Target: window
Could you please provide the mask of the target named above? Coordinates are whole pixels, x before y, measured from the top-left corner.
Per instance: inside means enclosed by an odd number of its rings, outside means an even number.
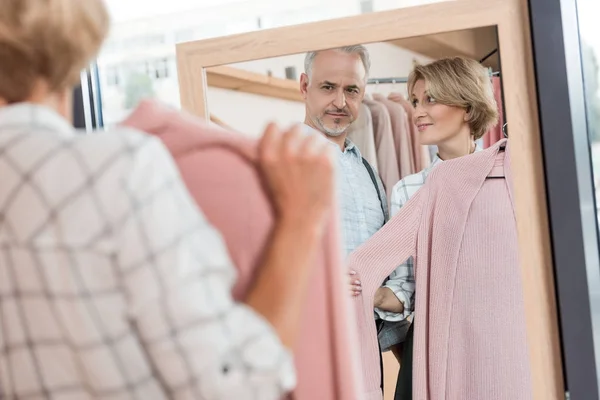
[[[104,72],[106,85],[109,86],[119,86],[120,84],[119,70],[118,67],[114,66],[110,66],[110,67],[105,68]]]
[[[169,77],[169,62],[167,58],[163,58],[159,59],[150,59],[145,61],[141,64],[144,68],[133,68],[133,70],[142,71],[150,78],[153,80],[163,79]]]
[[[169,63],[167,58],[163,58],[154,62],[154,78],[159,79],[168,78],[169,76]]]
[[[176,31],[175,34],[175,43],[178,43],[190,41],[194,39],[195,38],[194,33],[194,29],[190,28],[189,29],[185,29]]]
[[[131,50],[148,48],[161,45],[166,44],[166,34],[151,34],[149,35],[140,35],[126,38],[123,42],[123,48]]]
[[[119,50],[120,45],[121,44],[114,40],[107,40],[104,45],[102,49],[103,52],[108,53],[113,53]]]
[[[361,13],[368,13],[373,12],[374,8],[373,5],[373,0],[364,0],[360,2]]]

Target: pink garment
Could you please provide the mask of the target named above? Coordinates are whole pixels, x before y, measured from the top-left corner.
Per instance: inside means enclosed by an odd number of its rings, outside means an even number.
[[[420,143],[419,133],[417,128],[413,121],[413,114],[414,110],[412,104],[400,93],[393,92],[388,95],[388,99],[402,105],[407,115],[411,138],[415,162],[415,166],[416,170],[415,173],[429,167],[431,163],[431,159],[428,146],[422,145]]]
[[[252,281],[254,270],[259,266],[270,235],[273,223],[272,206],[262,187],[256,166],[257,140],[244,137],[238,133],[210,126],[201,120],[150,101],[144,101],[123,124],[159,137],[173,155],[186,185],[211,224],[221,232],[239,274],[233,293],[236,300],[243,301]],[[322,248],[318,255],[303,315],[299,340],[294,352],[298,383],[293,399],[356,400],[363,389],[358,354],[351,349],[357,349],[357,339],[351,306],[346,287],[346,278],[342,265],[341,243],[338,234],[337,210],[333,210],[331,223],[323,240]],[[234,329],[245,329],[241,326]]]
[[[363,288],[362,295],[355,298],[367,399],[381,399],[377,338],[373,318],[373,296],[381,283],[397,266],[411,256],[415,257],[415,324],[413,366],[413,400],[530,400],[532,396],[522,288],[514,207],[511,187],[510,150],[505,139],[489,149],[445,162],[437,167],[429,176],[426,183],[379,232],[350,255],[348,266],[357,272]],[[486,179],[489,173],[497,174],[504,172],[505,179]],[[506,145],[506,151],[500,151],[502,145]]]
[[[500,77],[494,76],[492,80],[494,95],[497,105],[499,114],[498,123],[483,136],[483,147],[487,148],[493,145],[500,140],[504,138],[502,127],[504,123],[502,99],[502,90]]]
[[[372,98],[386,107],[390,116],[392,132],[398,164],[398,168],[400,179],[412,174],[418,172],[415,167],[415,160],[412,142],[410,127],[408,123],[408,117],[405,110],[400,104],[388,99],[381,94],[375,93]]]
[[[371,111],[377,159],[378,169],[377,169],[384,186],[389,204],[393,186],[400,180],[397,156],[395,149],[394,139],[392,131],[391,120],[388,110],[384,105],[365,96],[363,103],[367,105]]]
[[[378,171],[377,157],[371,112],[367,104],[361,103],[357,119],[348,129],[348,139],[354,143],[358,148],[363,158],[372,166],[375,171]]]

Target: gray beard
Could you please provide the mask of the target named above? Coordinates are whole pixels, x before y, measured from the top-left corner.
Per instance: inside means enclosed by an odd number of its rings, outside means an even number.
[[[351,124],[345,127],[333,128],[329,128],[325,126],[321,119],[322,118],[317,117],[314,122],[316,122],[316,125],[320,127],[323,133],[324,133],[328,136],[333,137],[338,137],[345,133]]]

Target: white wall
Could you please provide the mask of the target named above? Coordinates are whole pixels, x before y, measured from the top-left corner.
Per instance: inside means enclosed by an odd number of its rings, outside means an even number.
[[[210,112],[235,129],[253,136],[260,134],[269,121],[274,121],[283,126],[304,121],[304,104],[300,102],[289,101],[251,94],[216,88],[209,88],[208,95],[208,105]],[[388,43],[374,43],[366,45],[369,51],[371,59],[371,77],[406,77],[412,68],[413,60],[423,63],[431,60]],[[296,67],[298,80],[303,70],[304,53],[278,58],[259,60],[231,65],[236,67],[263,74],[269,69],[275,77],[285,78],[285,67],[290,66]],[[386,95],[392,90],[406,95],[406,88],[404,84],[388,85],[369,85],[367,93],[377,92]]]
[[[412,69],[415,60],[419,63],[426,63],[432,61],[432,59],[388,43],[375,43],[367,45],[371,56],[371,78],[400,77],[407,77]],[[406,96],[406,85],[401,83],[394,84],[381,84],[377,85],[373,84],[368,86],[367,93],[371,93],[378,92],[383,94],[387,94],[392,91],[401,93]]]
[[[246,93],[211,87],[208,91],[208,104],[210,112],[234,129],[251,136],[259,136],[268,122],[272,121],[282,126],[287,126],[295,122],[302,122],[304,118],[304,107],[303,103],[298,102],[272,98]]]

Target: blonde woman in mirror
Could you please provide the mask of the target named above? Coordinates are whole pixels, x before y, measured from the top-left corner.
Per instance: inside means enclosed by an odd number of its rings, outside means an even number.
[[[467,155],[482,150],[476,143],[487,131],[497,123],[498,111],[488,70],[475,60],[461,57],[439,59],[429,64],[416,66],[408,77],[408,95],[413,108],[412,122],[417,126],[421,145],[437,145],[438,152],[429,166],[420,172],[405,177],[393,187],[391,197],[391,212],[394,216],[400,209],[424,184],[430,172],[444,161]],[[395,270],[384,284],[376,293],[374,304],[376,313],[384,322],[383,332],[386,325],[407,326],[399,322],[410,320],[414,310],[414,299],[415,287],[413,259],[409,259]],[[405,338],[399,333],[395,339],[397,343],[404,343],[402,354],[402,368],[398,379],[396,399],[410,399],[412,355],[412,340],[413,328],[411,323]],[[361,291],[360,283],[351,285],[351,292],[357,296]]]

